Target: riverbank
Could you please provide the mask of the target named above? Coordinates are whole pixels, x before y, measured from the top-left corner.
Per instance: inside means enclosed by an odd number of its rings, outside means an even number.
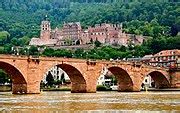
[[[65,88],[44,88],[40,90],[42,91],[71,91],[71,88],[63,87]]]
[[[176,91],[180,91],[180,88],[176,88],[164,89],[158,89],[152,88],[148,88],[147,91]],[[142,91],[146,91],[147,90],[142,89],[144,90],[140,90]]]
[[[0,92],[8,92],[12,90],[12,89],[11,85],[0,85]]]

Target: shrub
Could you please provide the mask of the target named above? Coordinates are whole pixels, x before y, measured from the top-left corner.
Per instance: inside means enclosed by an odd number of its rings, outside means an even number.
[[[97,87],[97,91],[107,91],[107,88],[106,87],[102,85],[98,85]]]

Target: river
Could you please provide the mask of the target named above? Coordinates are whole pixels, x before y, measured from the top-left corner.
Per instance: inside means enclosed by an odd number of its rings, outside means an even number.
[[[42,92],[41,94],[21,95],[14,95],[10,93],[12,92],[0,92],[0,112],[5,113],[33,113],[45,113],[50,112],[54,113],[61,112],[78,112],[82,111],[87,112],[111,112],[115,113],[120,111],[125,113],[129,112],[136,113],[147,113],[151,111],[158,113],[162,112],[165,113],[173,113],[180,112],[180,92],[176,91],[177,92],[131,92],[127,93],[117,92],[108,92],[86,93],[73,93],[60,91],[58,92]]]

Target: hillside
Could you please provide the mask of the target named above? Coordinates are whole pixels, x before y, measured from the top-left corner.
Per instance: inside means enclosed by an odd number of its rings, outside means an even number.
[[[45,15],[48,15],[48,17],[51,22],[53,28],[57,27],[55,26],[61,27],[63,22],[73,22],[80,21],[84,29],[88,26],[92,26],[99,23],[123,23],[123,30],[128,33],[149,36],[153,37],[153,39],[144,44],[148,51],[143,53],[154,53],[159,51],[163,49],[171,49],[180,48],[179,35],[171,39],[171,26],[180,24],[180,3],[175,0],[159,0],[158,2],[154,2],[158,0],[152,0],[145,2],[147,0],[134,0],[132,3],[132,0],[0,0],[0,45],[3,46],[9,44],[17,46],[22,46],[27,45],[30,38],[39,36],[40,27],[39,29],[40,22],[44,19]],[[163,45],[166,44],[167,46]]]

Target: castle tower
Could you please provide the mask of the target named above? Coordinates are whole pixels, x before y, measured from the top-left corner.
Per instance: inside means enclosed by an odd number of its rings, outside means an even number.
[[[41,31],[40,38],[43,40],[49,40],[51,35],[51,28],[50,23],[46,18],[46,20],[41,22]]]

